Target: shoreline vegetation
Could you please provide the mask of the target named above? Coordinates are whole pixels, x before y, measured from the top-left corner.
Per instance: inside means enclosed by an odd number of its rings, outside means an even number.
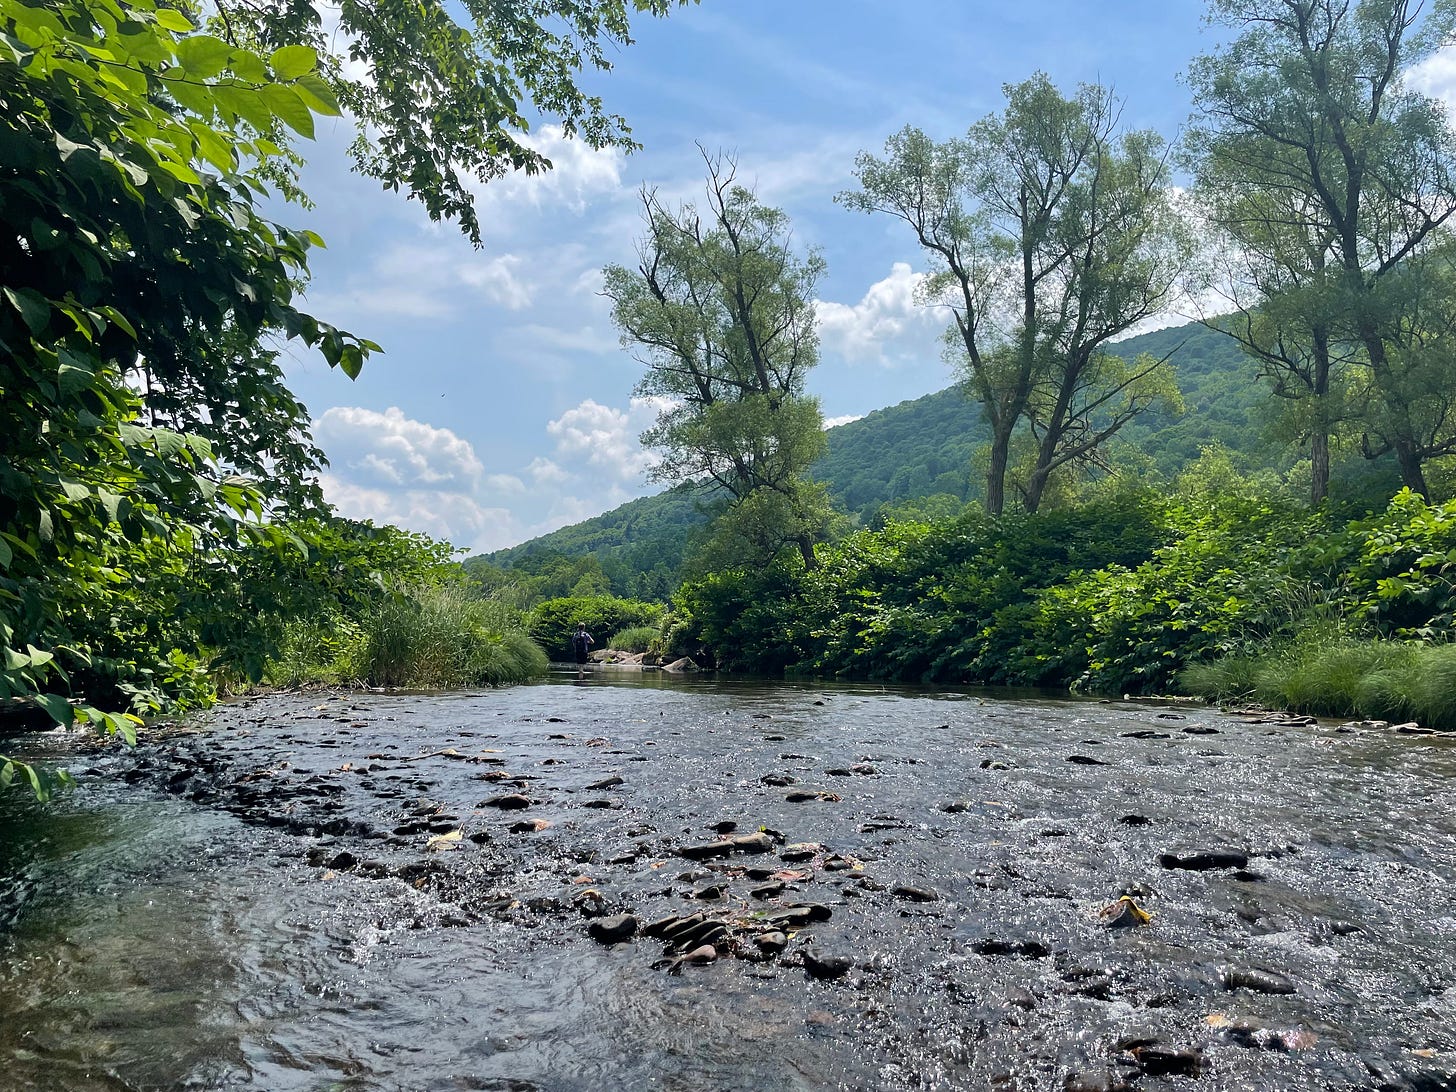
[[[333,681],[428,689],[511,684],[569,657],[569,633],[583,623],[603,650],[732,672],[1143,695],[1181,691],[1210,699],[1456,730],[1456,362],[1446,336],[1456,323],[1456,131],[1438,102],[1400,79],[1456,34],[1456,8],[1211,3],[1209,17],[1232,37],[1188,70],[1195,111],[1182,141],[1120,127],[1124,104],[1106,87],[1063,93],[1044,72],[1005,87],[1006,104],[945,143],[910,125],[844,167],[859,185],[834,200],[914,230],[933,302],[949,308],[947,359],[983,419],[985,442],[911,466],[887,446],[869,460],[895,469],[877,509],[845,504],[812,470],[827,450],[819,401],[807,382],[820,350],[813,299],[827,259],[796,242],[788,214],[759,200],[733,154],[701,147],[706,183],[695,203],[670,204],[644,183],[638,265],[602,271],[615,326],[646,368],[636,390],[660,407],[642,442],[656,453],[651,476],[697,498],[704,526],[675,532],[688,549],[671,561],[635,540],[637,569],[614,583],[594,558],[530,557],[506,570],[413,532],[338,517],[324,497],[310,414],[284,384],[283,348],[310,349],[352,379],[381,346],[302,310],[313,233],[270,221],[265,194],[306,203],[298,175],[317,119],[350,116],[362,127],[353,165],[481,241],[470,193],[441,163],[471,166],[481,178],[550,164],[515,138],[533,97],[596,148],[633,146],[625,124],[575,83],[630,42],[630,15],[667,16],[676,0],[589,0],[553,31],[547,3],[512,21],[494,10],[466,27],[408,6],[340,27],[351,64],[327,45],[314,7],[171,6],[150,0],[57,0],[6,4],[5,246],[0,263],[0,725],[79,724],[132,743],[147,720],[186,715],[251,686]],[[1173,359],[1190,339],[1126,359],[1129,331],[1220,285],[1230,309],[1201,327],[1238,347],[1211,390],[1267,385],[1259,413],[1214,396],[1179,440],[1176,468],[1139,440],[1138,426],[1183,415]],[[400,42],[439,61],[377,86],[349,73],[391,64]],[[1264,456],[1204,444],[1218,415],[1261,440]],[[0,785],[50,792],[45,773],[0,754]],[[419,101],[451,102],[439,125],[415,126]],[[1187,208],[1168,198],[1179,161],[1191,180]]]

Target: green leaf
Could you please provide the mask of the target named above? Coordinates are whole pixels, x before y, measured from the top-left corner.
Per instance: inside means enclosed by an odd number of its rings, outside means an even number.
[[[337,99],[328,83],[315,74],[306,74],[298,78],[294,84],[306,103],[315,113],[326,116],[339,116],[341,112]]]
[[[49,322],[51,309],[51,303],[34,290],[26,288],[16,289],[5,287],[3,291],[4,296],[19,313],[33,335],[38,335],[44,331]]]
[[[312,48],[302,45],[288,45],[276,50],[270,55],[269,63],[276,77],[283,81],[289,81],[313,72],[317,66],[317,54]]]
[[[75,711],[66,698],[60,695],[48,694],[36,694],[30,696],[30,700],[42,709],[58,724],[64,727],[68,727],[73,723],[75,716]]]
[[[156,23],[164,29],[180,34],[188,34],[195,29],[192,23],[180,12],[167,8],[158,8],[155,13]]]
[[[211,35],[192,35],[176,42],[177,61],[191,80],[209,80],[227,69],[233,49],[226,41]]]
[[[261,93],[263,100],[276,117],[293,130],[306,137],[312,139],[314,135],[314,120],[312,112],[298,91],[290,86],[274,84],[263,87]]]

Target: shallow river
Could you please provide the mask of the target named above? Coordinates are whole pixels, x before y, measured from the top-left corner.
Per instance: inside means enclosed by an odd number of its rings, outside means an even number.
[[[514,1090],[1067,1089],[1456,1089],[1456,742],[1366,729],[1258,724],[1199,708],[829,685],[751,684],[621,673],[561,674],[534,686],[452,695],[291,694],[236,703],[138,748],[85,750],[53,735],[18,742],[31,756],[68,759],[82,788],[44,809],[11,793],[0,805],[0,1089]],[[627,912],[646,923],[696,912],[715,922],[714,962],[698,964],[641,933],[615,946],[589,938],[588,926]],[[788,948],[765,957],[755,942],[773,913],[815,903],[808,925],[781,918]],[[1118,928],[1099,912],[1127,892],[1152,921]],[[711,842],[769,831],[722,856]]]

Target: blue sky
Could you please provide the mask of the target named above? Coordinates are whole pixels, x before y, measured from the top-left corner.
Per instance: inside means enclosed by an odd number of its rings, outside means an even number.
[[[761,200],[788,211],[799,243],[821,248],[829,268],[818,289],[822,353],[808,384],[831,423],[944,388],[953,378],[937,347],[942,320],[916,307],[911,296],[922,259],[902,224],[841,209],[832,196],[853,185],[853,157],[908,123],[944,140],[1001,105],[1001,86],[1043,70],[1066,92],[1082,80],[1111,84],[1125,100],[1124,123],[1175,136],[1189,109],[1180,73],[1213,42],[1194,0],[972,2],[968,0],[704,0],[663,20],[638,20],[635,45],[619,52],[613,71],[586,80],[631,126],[643,149],[629,156],[565,141],[547,118],[530,137],[557,165],[548,176],[504,178],[477,191],[486,246],[475,251],[452,225],[433,225],[418,205],[348,172],[343,152],[352,134],[347,122],[322,124],[303,178],[316,210],[284,209],[279,218],[318,230],[329,246],[313,258],[310,311],[385,346],[356,382],[306,356],[289,365],[290,384],[313,413],[315,438],[330,458],[324,491],[342,514],[422,531],[475,553],[511,545],[654,491],[637,438],[653,414],[632,395],[642,367],[620,345],[599,292],[599,270],[612,261],[630,265],[640,225],[637,191],[646,182],[671,199],[691,199],[702,185],[702,162],[694,142],[736,154],[740,179],[756,184]]]

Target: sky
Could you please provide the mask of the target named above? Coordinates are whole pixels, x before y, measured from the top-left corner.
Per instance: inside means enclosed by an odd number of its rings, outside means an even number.
[[[475,250],[454,225],[432,223],[419,204],[348,171],[349,121],[323,121],[302,178],[316,209],[283,208],[276,218],[320,232],[328,247],[313,254],[306,310],[385,347],[353,382],[315,356],[290,355],[287,380],[312,413],[314,437],[329,459],[322,486],[340,514],[423,532],[473,554],[513,545],[661,489],[645,477],[652,458],[637,442],[655,412],[633,392],[644,368],[621,343],[599,289],[604,265],[633,264],[644,184],[672,203],[699,197],[705,172],[698,146],[736,156],[739,179],[790,216],[797,245],[820,248],[828,266],[816,292],[822,357],[807,383],[831,425],[944,388],[954,379],[938,348],[944,317],[916,306],[913,289],[925,266],[909,230],[895,220],[844,210],[833,196],[854,186],[853,158],[908,124],[947,140],[1003,105],[1001,87],[1043,71],[1067,94],[1081,81],[1111,85],[1124,101],[1123,124],[1176,137],[1191,108],[1181,77],[1190,60],[1216,43],[1195,0],[1018,0],[703,0],[664,19],[637,19],[634,44],[616,52],[612,71],[583,79],[611,111],[626,117],[641,150],[629,155],[566,140],[550,119],[540,119],[527,139],[556,165],[547,175],[507,177],[476,189],[485,246]],[[1424,77],[1433,92],[1455,85],[1444,54]]]

